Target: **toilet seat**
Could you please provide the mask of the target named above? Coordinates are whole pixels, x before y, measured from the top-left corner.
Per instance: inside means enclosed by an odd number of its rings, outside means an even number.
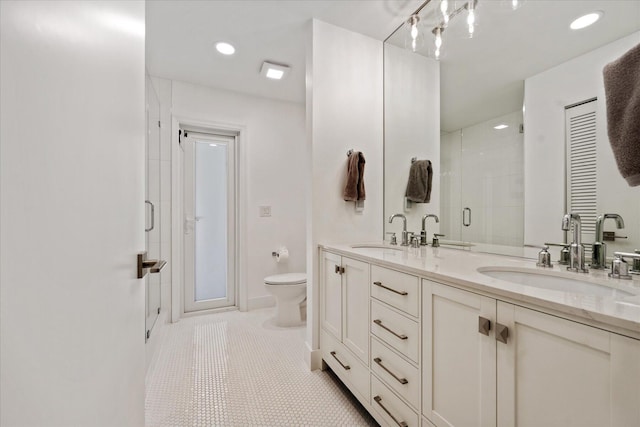
[[[281,274],[269,276],[264,278],[264,283],[268,285],[295,285],[302,284],[306,283],[307,278],[305,273],[287,273],[285,274]]]

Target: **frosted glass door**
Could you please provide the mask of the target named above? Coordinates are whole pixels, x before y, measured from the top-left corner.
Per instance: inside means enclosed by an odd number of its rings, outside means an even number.
[[[234,228],[235,197],[234,166],[234,137],[188,134],[185,143],[185,284],[185,312],[235,305],[234,262],[235,233]]]

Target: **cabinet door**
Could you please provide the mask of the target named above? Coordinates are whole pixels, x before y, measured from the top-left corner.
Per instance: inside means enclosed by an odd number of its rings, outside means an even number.
[[[423,413],[435,426],[496,426],[496,381],[495,376],[496,344],[493,334],[493,323],[496,312],[496,300],[423,279]],[[481,317],[492,322],[486,335],[479,332],[479,321]]]
[[[344,300],[342,317],[343,321],[343,343],[359,357],[364,362],[368,365],[369,357],[369,299],[370,275],[369,264],[359,261],[343,257],[342,264],[344,271],[342,276],[343,296]]]
[[[591,426],[640,426],[640,342],[595,328],[509,304],[498,302],[498,322],[508,327],[507,344],[497,343],[498,377],[498,426],[586,427]]]
[[[338,340],[342,342],[342,277],[339,272],[336,272],[336,266],[341,267],[341,257],[338,255],[322,251],[322,268],[320,273],[321,292],[321,301],[322,305],[321,312],[321,324],[324,329]]]

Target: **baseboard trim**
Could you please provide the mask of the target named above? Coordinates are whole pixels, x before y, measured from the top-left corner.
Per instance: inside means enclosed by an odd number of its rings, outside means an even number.
[[[273,307],[276,305],[276,300],[274,296],[270,295],[258,297],[248,299],[248,310],[252,310],[264,308]]]
[[[317,370],[322,368],[322,357],[321,350],[319,349],[312,350],[308,342],[305,342],[307,350],[307,362],[309,367],[311,371]]]

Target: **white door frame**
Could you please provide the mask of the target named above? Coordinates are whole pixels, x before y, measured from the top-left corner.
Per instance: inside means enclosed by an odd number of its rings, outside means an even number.
[[[237,283],[236,292],[236,303],[240,311],[247,311],[248,302],[246,272],[245,266],[247,257],[246,246],[246,214],[247,210],[245,169],[246,170],[246,147],[248,139],[247,128],[243,125],[215,122],[173,114],[172,116],[171,139],[171,226],[172,246],[171,309],[171,322],[177,322],[180,318],[185,316],[182,290],[184,285],[184,262],[183,253],[184,243],[183,182],[182,159],[183,151],[179,144],[178,135],[181,126],[197,127],[210,133],[233,134],[237,135],[236,142],[236,170],[237,196],[236,201],[237,223],[236,249],[234,254],[236,258],[235,269]],[[198,313],[206,313],[208,310],[204,310]]]

